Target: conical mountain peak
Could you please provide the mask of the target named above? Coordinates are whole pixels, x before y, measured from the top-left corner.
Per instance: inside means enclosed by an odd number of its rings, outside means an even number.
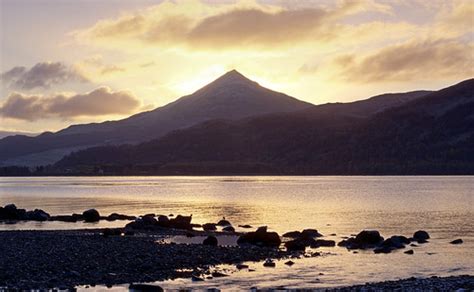
[[[236,70],[234,69],[232,70],[227,72],[208,85],[208,86],[213,87],[227,86],[236,84],[243,85],[247,84],[248,85],[257,85],[259,84],[249,79]]]

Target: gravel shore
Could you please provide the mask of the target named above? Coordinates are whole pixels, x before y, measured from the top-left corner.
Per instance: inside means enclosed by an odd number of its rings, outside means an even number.
[[[158,241],[168,235],[184,234],[184,232],[167,229],[161,233],[156,231],[151,234],[142,234],[138,233],[132,236],[116,236],[104,237],[101,230],[29,231],[0,231],[0,287],[6,287],[16,289],[37,289],[58,287],[70,288],[80,285],[110,285],[137,282],[150,282],[182,277],[199,276],[200,271],[210,265],[239,263],[245,261],[256,261],[268,258],[282,258],[286,253],[275,249],[254,247],[237,247],[176,244],[159,244]]]
[[[468,275],[464,275],[460,276],[441,277],[419,278],[412,278],[393,281],[388,281],[372,283],[332,289],[324,289],[320,291],[348,292],[357,291],[363,292],[366,291],[368,292],[389,291],[408,291],[406,292],[422,291],[474,291],[474,276]]]

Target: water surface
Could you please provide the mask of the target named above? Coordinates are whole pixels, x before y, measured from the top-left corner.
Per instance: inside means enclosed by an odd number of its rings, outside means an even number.
[[[376,255],[369,252],[354,254],[342,248],[329,248],[330,256],[298,260],[292,268],[279,263],[276,269],[263,268],[260,263],[254,263],[255,272],[244,271],[233,273],[231,277],[192,284],[189,280],[178,280],[161,283],[163,287],[174,288],[204,286],[241,288],[282,286],[289,287],[323,287],[415,276],[474,274],[474,177],[469,176],[351,177],[283,177],[59,177],[37,178],[0,178],[0,205],[13,202],[19,207],[28,209],[41,208],[52,214],[64,214],[79,213],[88,208],[95,208],[105,215],[115,212],[136,215],[148,213],[165,214],[192,214],[195,223],[216,222],[224,216],[234,224],[268,225],[270,229],[280,232],[310,228],[315,228],[325,235],[336,234],[327,238],[339,241],[341,236],[348,236],[364,229],[376,229],[386,236],[397,234],[409,236],[419,229],[427,230],[432,238],[428,244],[415,248],[415,254],[410,256],[398,251],[388,255]],[[97,224],[46,222],[42,223],[0,224],[0,229],[51,229],[114,226],[123,226],[124,222],[102,222]],[[447,242],[462,237],[465,243],[461,245],[451,245]]]

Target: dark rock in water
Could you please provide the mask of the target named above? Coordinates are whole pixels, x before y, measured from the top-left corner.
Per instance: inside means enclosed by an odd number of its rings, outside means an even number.
[[[211,223],[205,223],[207,224],[203,224],[202,227],[204,231],[213,231],[217,230],[216,225],[217,224]]]
[[[240,244],[251,244],[261,246],[273,247],[277,247],[281,244],[281,240],[277,232],[267,232],[267,227],[263,226],[258,228],[255,232],[250,232],[242,235],[238,238],[237,242],[240,246]]]
[[[297,231],[289,231],[291,232],[287,232],[282,235],[282,237],[291,238],[296,238],[301,237],[301,232]]]
[[[211,275],[216,278],[221,277],[226,277],[229,275],[216,271],[214,273],[213,271]]]
[[[47,221],[50,217],[50,215],[44,211],[40,209],[36,209],[33,211],[28,211],[26,212],[24,220],[39,221]]]
[[[221,230],[228,232],[235,232],[235,228],[231,226],[227,226],[225,227]]]
[[[330,240],[318,239],[319,240],[314,240],[310,245],[311,248],[326,247],[334,247],[336,244],[334,240]]]
[[[238,264],[237,263],[236,268],[240,270],[243,269],[247,269],[250,267],[248,265],[242,264]]]
[[[169,218],[167,216],[163,215],[159,215],[158,218],[158,223],[160,223],[160,225],[167,224],[169,223]]]
[[[227,226],[231,225],[231,223],[223,217],[224,218],[220,220],[217,224],[217,226]]]
[[[429,234],[425,231],[423,230],[419,230],[414,233],[413,238],[415,241],[422,242],[426,242],[426,240],[430,238]]]
[[[323,235],[319,233],[316,229],[304,229],[301,233],[302,236],[307,237],[322,237]]]
[[[285,262],[285,265],[291,266],[295,264],[293,261],[289,260],[290,261]]]
[[[383,241],[382,246],[391,247],[389,248],[396,249],[405,248],[405,244],[409,244],[410,242],[411,241],[407,238],[403,236],[393,236]]]
[[[275,261],[274,263],[271,259],[267,259],[263,264],[264,267],[276,267]]]
[[[122,233],[122,229],[118,228],[105,228],[103,231],[103,235],[104,237],[113,236],[120,236]]]
[[[190,230],[192,229],[191,223],[192,217],[190,216],[186,216],[178,215],[174,218],[171,218],[169,221],[169,227],[177,229],[181,229]]]
[[[247,224],[243,225],[238,225],[238,227],[242,228],[246,228],[247,229],[252,228],[252,226]]]
[[[295,239],[285,242],[284,244],[288,252],[289,251],[305,251],[306,247],[310,245],[307,241],[300,239]]]
[[[147,214],[143,216],[141,218],[145,225],[157,225],[158,222],[155,217],[155,214]]]
[[[94,209],[91,209],[84,211],[82,214],[83,217],[85,222],[98,222],[100,219],[100,215],[98,211]]]
[[[392,250],[392,248],[388,246],[379,246],[381,247],[377,247],[373,250],[374,252],[375,253],[390,253]]]
[[[375,247],[383,242],[383,237],[381,237],[379,232],[377,231],[366,230],[362,231],[354,237],[349,238],[345,240],[343,240],[336,245],[340,246],[345,247],[349,249],[360,249],[371,248]]]
[[[129,290],[131,291],[150,292],[160,292],[165,291],[160,286],[147,284],[130,284],[129,286]]]
[[[58,215],[56,216],[51,216],[49,219],[49,221],[56,221],[67,222],[74,223],[78,221],[78,217],[77,216],[69,215]],[[81,216],[82,218],[82,215]]]
[[[0,208],[0,220],[23,220],[26,213],[26,210],[22,209],[18,209],[15,204],[9,204],[7,205],[6,205],[2,208]]]
[[[412,250],[408,250],[403,253],[407,254],[411,255],[414,254],[414,251]]]
[[[113,213],[106,217],[107,222],[108,221],[125,220],[134,220],[137,218],[134,216],[130,216],[122,214],[114,213]]]
[[[356,242],[357,242],[362,245],[375,245],[383,241],[383,237],[381,237],[379,232],[375,230],[362,230],[355,238]]]
[[[463,240],[461,239],[457,239],[452,241],[451,240],[450,244],[462,244],[463,242]]]
[[[418,245],[417,244],[411,243],[410,246],[413,247],[418,247]]]
[[[213,246],[217,246],[218,245],[218,241],[216,237],[211,235],[212,236],[209,236],[205,239],[204,240],[202,244],[205,245]]]

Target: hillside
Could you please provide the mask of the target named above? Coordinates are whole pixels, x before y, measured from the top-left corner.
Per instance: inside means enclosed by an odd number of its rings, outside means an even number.
[[[56,164],[56,171],[106,171],[104,173],[191,174],[256,173],[283,174],[459,174],[474,173],[474,100],[474,78],[447,88],[420,96],[395,107],[389,107],[370,115],[338,114],[341,110],[320,110],[323,106],[292,113],[271,114],[240,120],[214,120],[183,130],[175,131],[159,139],[134,146],[128,145],[108,147],[98,147],[71,154]]]

